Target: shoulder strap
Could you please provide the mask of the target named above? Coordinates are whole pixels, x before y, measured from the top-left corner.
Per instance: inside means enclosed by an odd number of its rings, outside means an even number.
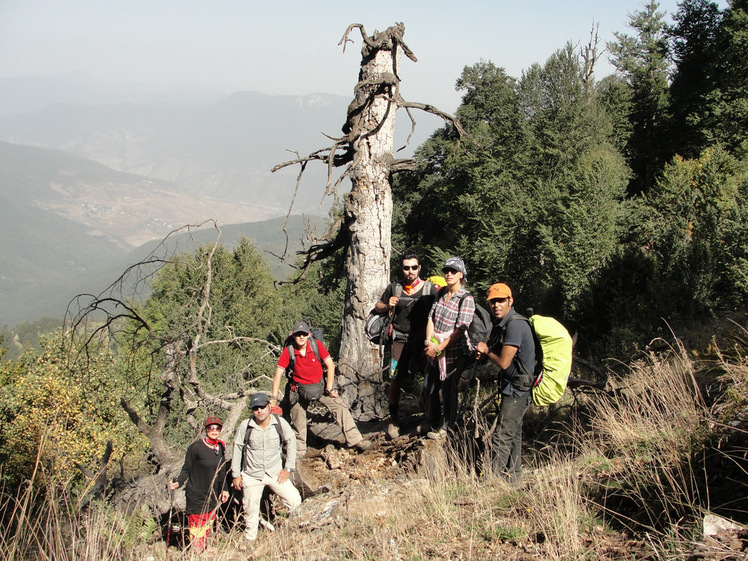
[[[289,364],[286,370],[287,374],[289,377],[293,372],[294,363],[295,359],[294,347],[292,343],[289,343],[286,347],[289,357]],[[314,337],[310,335],[307,340],[311,349],[319,362],[322,363],[318,346],[318,342]]]
[[[277,432],[280,439],[281,447],[285,441],[279,415],[276,413],[272,414],[276,421],[275,427]],[[245,446],[249,444],[250,440],[251,433],[254,427],[252,427],[248,420],[247,424],[247,428],[245,432],[244,443]]]
[[[245,446],[249,445],[251,433],[253,429],[253,428],[250,424],[249,420],[247,420],[247,425],[245,430],[244,445]]]
[[[285,441],[281,424],[280,416],[276,413],[272,414],[276,421],[276,430],[279,436],[281,446],[284,446],[283,445]]]
[[[435,284],[428,280],[423,281],[426,283],[422,291],[422,295],[425,296],[429,296],[433,294],[434,294],[434,289],[437,288]]]
[[[309,345],[317,359],[320,363],[322,362],[320,356],[317,340],[312,336],[311,335],[308,339]]]
[[[293,343],[287,342],[285,349],[287,350],[289,358],[289,363],[286,369],[286,373],[289,377],[293,369],[295,359]]]
[[[532,388],[534,386],[539,374],[537,374],[529,369],[519,358],[519,352],[514,355],[513,361],[519,370],[520,370],[533,381]],[[509,317],[506,323],[503,327],[501,336],[503,345],[503,340],[508,324],[512,321],[518,319],[526,321],[530,328],[532,336],[535,340],[535,336],[532,324],[529,319],[522,315],[517,313]],[[539,344],[535,341],[536,346]]]

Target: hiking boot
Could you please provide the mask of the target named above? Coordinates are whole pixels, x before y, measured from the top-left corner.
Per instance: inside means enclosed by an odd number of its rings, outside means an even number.
[[[443,428],[439,428],[441,429],[429,431],[426,435],[427,438],[435,440],[441,439],[446,437],[447,435],[447,431]]]
[[[361,452],[363,452],[367,450],[371,447],[372,443],[370,440],[364,439],[355,444],[354,447],[355,448]]]
[[[390,423],[386,431],[386,435],[389,440],[397,439],[400,435],[399,427],[395,424],[394,423]]]
[[[418,436],[423,436],[427,435],[427,433],[434,430],[433,428],[433,424],[430,422],[423,422],[416,427],[416,432]]]
[[[270,532],[274,532],[275,528],[273,524],[266,520],[261,517],[259,521],[259,526]]]

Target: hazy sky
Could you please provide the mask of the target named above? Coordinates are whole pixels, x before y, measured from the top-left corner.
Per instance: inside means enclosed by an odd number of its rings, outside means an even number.
[[[447,111],[455,110],[461,97],[453,87],[464,66],[488,59],[517,78],[532,62],[542,62],[568,41],[578,44],[587,43],[593,21],[598,23],[602,41],[611,40],[615,31],[628,32],[628,14],[643,7],[643,0],[451,0],[305,0],[210,0],[0,0],[0,78],[82,72],[101,81],[147,84],[155,89],[181,84],[225,91],[251,90],[269,94],[305,94],[321,92],[351,96],[360,61],[360,34],[353,35],[356,42],[343,53],[338,43],[349,23],[362,23],[369,33],[401,21],[406,26],[405,41],[418,58],[418,63],[404,62],[401,74],[403,95],[409,100],[432,103]],[[676,0],[662,0],[659,8],[672,15],[676,8]],[[598,78],[611,72],[608,63],[598,68]]]

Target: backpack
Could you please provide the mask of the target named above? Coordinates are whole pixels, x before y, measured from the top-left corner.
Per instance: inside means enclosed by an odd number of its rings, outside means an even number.
[[[479,342],[487,343],[489,339],[493,328],[493,318],[490,312],[485,308],[477,303],[473,295],[475,306],[475,311],[472,319],[467,331],[468,337],[473,347]],[[447,287],[441,287],[437,293],[437,299],[443,296],[447,292]],[[458,313],[466,296],[471,295],[467,290],[463,297],[462,297],[458,306]]]
[[[283,434],[281,425],[280,420],[280,416],[276,412],[271,414],[276,420],[275,426],[280,440],[280,444],[282,448],[282,456],[285,457],[285,439]],[[245,432],[244,447],[248,446],[253,428],[250,424],[248,419]],[[242,448],[242,470],[246,467],[244,464],[245,459],[244,452],[244,448]]]
[[[381,313],[376,312],[374,307],[369,313],[365,322],[364,330],[366,335],[370,342],[376,345],[383,345],[392,336],[392,326],[391,324],[393,315],[389,311]],[[402,285],[396,281],[391,284],[393,294],[399,296],[402,291]]]
[[[533,403],[538,406],[547,406],[558,402],[564,393],[566,388],[571,369],[573,343],[568,331],[561,323],[551,317],[534,314],[527,318],[518,314],[511,317],[510,321],[514,319],[521,319],[528,322],[535,340],[536,356],[536,364],[535,371],[531,373],[527,367],[515,356],[516,363],[521,370],[535,379],[532,388]]]
[[[364,330],[367,337],[370,342],[376,345],[384,342],[389,336],[389,328],[391,327],[389,315],[375,312],[373,308],[368,315],[365,322]]]

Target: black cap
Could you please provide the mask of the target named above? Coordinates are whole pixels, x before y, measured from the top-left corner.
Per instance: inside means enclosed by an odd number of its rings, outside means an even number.
[[[268,396],[264,393],[256,393],[251,397],[250,406],[252,409],[256,407],[262,407],[266,406],[269,402]]]

